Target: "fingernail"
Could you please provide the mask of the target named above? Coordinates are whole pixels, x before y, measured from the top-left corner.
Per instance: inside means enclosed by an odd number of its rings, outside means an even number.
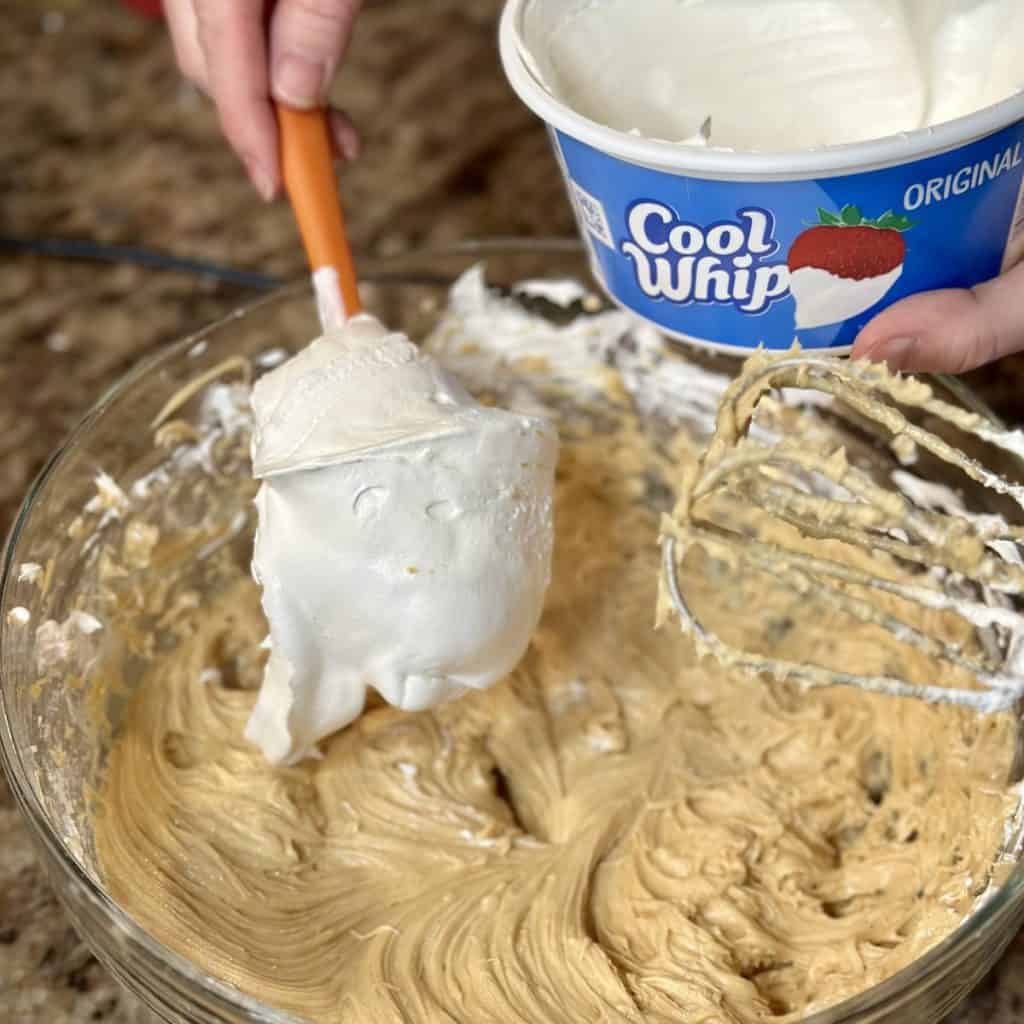
[[[320,61],[313,61],[293,53],[285,53],[276,59],[274,67],[272,81],[275,98],[290,105],[303,109],[314,107],[323,102],[329,84],[327,63]]]
[[[266,202],[270,201],[275,197],[276,189],[273,179],[260,165],[255,162],[251,162],[246,165],[249,176],[260,197]]]
[[[917,344],[917,339],[908,337],[897,337],[878,343],[864,354],[864,358],[873,362],[885,362],[897,369],[902,368],[912,357]]]

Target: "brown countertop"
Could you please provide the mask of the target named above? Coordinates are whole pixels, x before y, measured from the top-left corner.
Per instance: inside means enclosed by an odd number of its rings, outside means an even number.
[[[218,135],[216,121],[204,99],[179,81],[162,28],[123,11],[107,0],[17,0],[5,6],[0,45],[0,197],[0,236],[73,238],[150,247],[183,256],[287,277],[302,270],[301,253],[287,208],[260,204]],[[337,93],[364,132],[366,155],[344,175],[346,200],[354,244],[363,253],[386,254],[433,242],[496,235],[568,235],[573,225],[544,132],[505,85],[494,48],[499,0],[368,0]],[[3,252],[0,279],[0,532],[6,531],[25,488],[45,457],[105,387],[145,353],[230,310],[250,294],[245,288],[178,273]],[[0,780],[0,1018],[15,1024],[152,1023],[156,1019],[120,990],[77,939],[49,888],[4,783]],[[1024,936],[956,1020],[958,1024],[1006,1024],[1024,1019],[1024,941]],[[974,382],[1002,413],[1017,420],[1024,363],[1018,359],[976,375]]]

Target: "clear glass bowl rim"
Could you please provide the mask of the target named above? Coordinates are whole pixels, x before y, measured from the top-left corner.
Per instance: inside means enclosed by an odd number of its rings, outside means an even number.
[[[191,992],[201,997],[203,1008],[217,1015],[211,1019],[240,1020],[239,1015],[253,1024],[306,1024],[299,1018],[261,1003],[229,985],[210,976],[151,936],[98,886],[63,843],[29,783],[20,751],[15,744],[4,690],[0,689],[0,763],[61,901],[68,905],[62,886],[74,885],[106,927],[132,946],[151,971],[188,1001]],[[846,1001],[802,1019],[804,1024],[850,1024],[896,1010],[902,1002],[955,970],[970,952],[1004,934],[1024,903],[1024,858],[1019,858],[1007,880],[951,935],[889,979]],[[307,279],[283,285],[201,329],[146,356],[106,390],[46,462],[24,497],[5,543],[0,574],[0,614],[7,614],[10,588],[16,577],[15,551],[40,496],[59,471],[64,460],[102,414],[119,397],[156,370],[186,354],[196,344],[216,335],[222,327],[265,306],[279,303],[311,290]],[[426,248],[393,257],[361,261],[361,278],[367,283],[446,283],[453,275],[435,269],[457,259],[470,263],[500,257],[583,256],[583,247],[576,238],[494,238]],[[942,377],[938,381],[970,408],[997,419],[978,396],[959,380]],[[122,970],[83,936],[123,983],[128,984],[130,972]]]

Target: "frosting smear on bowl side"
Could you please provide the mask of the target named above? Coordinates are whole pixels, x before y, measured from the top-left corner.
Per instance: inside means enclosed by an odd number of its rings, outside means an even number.
[[[545,419],[481,406],[454,377],[402,335],[387,331],[376,318],[364,314],[329,332],[257,382],[253,394],[253,472],[262,482],[256,501],[259,521],[252,564],[270,629],[270,655],[260,694],[245,732],[273,762],[292,761],[309,754],[319,740],[353,721],[362,711],[370,687],[399,709],[419,710],[487,686],[508,673],[523,654],[538,620],[549,577],[553,534],[551,496],[557,448],[556,429]]]
[[[742,151],[798,150],[875,139],[946,122],[1008,98],[1024,87],[1024,6],[1016,0],[729,0],[573,0],[545,5],[550,11],[527,28],[525,43],[548,89],[577,112],[606,126],[656,139],[705,144],[698,130],[710,116],[710,145]]]

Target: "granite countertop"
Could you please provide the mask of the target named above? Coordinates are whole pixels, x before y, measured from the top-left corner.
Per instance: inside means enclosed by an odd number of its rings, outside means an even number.
[[[207,101],[179,80],[162,27],[98,0],[11,0],[5,5],[0,43],[0,90],[4,127],[0,156],[2,239],[60,237],[150,247],[177,255],[283,276],[302,273],[302,255],[287,207],[260,205],[219,136]],[[494,47],[499,0],[368,0],[337,93],[364,132],[366,155],[343,176],[353,243],[361,253],[388,254],[427,244],[471,237],[572,234],[572,221],[544,132],[507,89]],[[227,312],[251,295],[245,288],[183,273],[16,253],[4,246],[0,279],[0,533],[6,532],[21,497],[43,460],[103,389],[145,353]],[[0,1019],[15,1024],[152,1024],[156,1019],[115,984],[77,939],[46,881],[4,782],[0,780]],[[956,1019],[957,1024],[1007,1024],[1024,1019],[1024,943],[1024,936]],[[974,382],[1000,411],[1014,419],[1024,366],[1017,360],[975,375]]]

